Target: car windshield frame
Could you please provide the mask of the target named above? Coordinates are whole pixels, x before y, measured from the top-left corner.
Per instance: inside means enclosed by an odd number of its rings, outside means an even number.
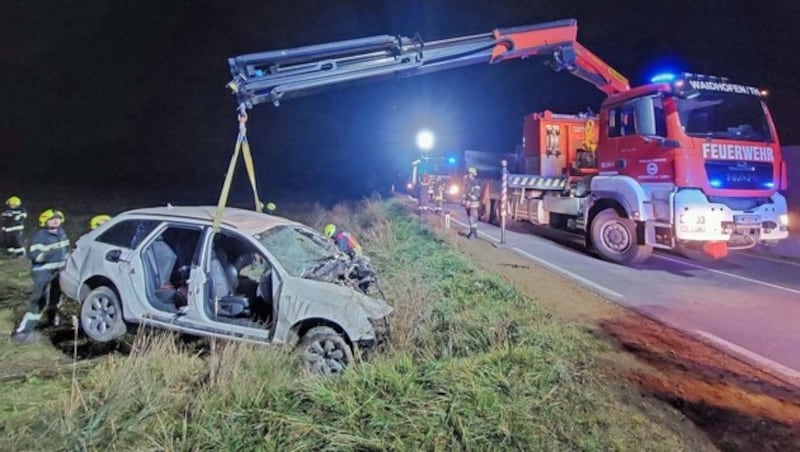
[[[307,277],[317,269],[338,258],[339,252],[329,240],[315,231],[298,225],[279,225],[258,233],[253,236],[278,262],[290,276],[299,277]]]
[[[691,137],[726,139],[753,142],[773,142],[774,140],[767,113],[767,109],[764,103],[759,97],[744,94],[710,91],[700,91],[698,96],[691,98],[684,98],[676,97],[676,101],[679,120],[684,133]]]

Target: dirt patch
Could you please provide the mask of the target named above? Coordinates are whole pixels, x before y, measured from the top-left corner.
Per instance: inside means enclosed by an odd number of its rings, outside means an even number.
[[[551,309],[555,315],[583,326],[599,337],[609,339],[614,347],[598,359],[609,372],[634,384],[642,396],[640,402],[630,397],[623,397],[672,428],[687,435],[706,435],[719,449],[734,451],[769,450],[800,450],[800,390],[775,377],[688,336],[617,305],[507,250],[499,248],[483,240],[468,240],[442,228],[438,218],[430,216],[429,221],[456,248],[485,270],[498,274],[532,298]],[[674,412],[651,398],[658,398],[681,412]],[[687,425],[686,418],[693,420],[694,426]],[[652,412],[655,405],[660,407],[659,413]],[[619,388],[630,393],[632,387]]]

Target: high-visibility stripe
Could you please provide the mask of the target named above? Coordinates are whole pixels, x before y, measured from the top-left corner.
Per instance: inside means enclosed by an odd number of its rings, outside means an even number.
[[[26,312],[18,327],[15,332],[20,333],[27,331],[27,324],[34,321],[37,322],[42,318],[42,314],[37,314]]]
[[[18,225],[16,226],[6,227],[2,227],[3,232],[7,232],[20,231],[24,229],[24,225]]]
[[[56,249],[69,247],[69,240],[68,239],[50,244],[34,244],[30,246],[30,252],[39,251],[47,251]]]
[[[65,267],[66,261],[58,261],[60,262],[55,262],[47,263],[39,265],[35,265],[32,269],[34,271],[40,271],[57,269]]]

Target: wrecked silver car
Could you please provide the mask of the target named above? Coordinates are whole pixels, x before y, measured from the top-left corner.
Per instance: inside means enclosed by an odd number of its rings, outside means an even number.
[[[299,223],[280,217],[234,208],[225,208],[220,232],[214,234],[211,229],[215,206],[184,207],[169,206],[128,211],[79,239],[59,277],[62,294],[80,303],[80,325],[90,340],[107,343],[125,334],[130,325],[147,324],[194,335],[256,342],[298,345],[304,353],[307,369],[321,373],[339,373],[352,361],[354,352],[373,351],[386,339],[392,307],[376,296],[377,281],[367,261],[351,261],[319,233]]]

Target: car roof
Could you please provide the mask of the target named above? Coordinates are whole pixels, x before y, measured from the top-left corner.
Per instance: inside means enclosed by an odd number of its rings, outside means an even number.
[[[288,219],[281,217],[238,208],[226,207],[223,212],[222,223],[227,226],[252,235],[274,227],[283,225],[306,226]],[[213,206],[173,206],[166,206],[135,209],[121,213],[120,216],[140,215],[153,216],[162,216],[166,218],[199,220],[205,222],[213,222],[217,207]]]

